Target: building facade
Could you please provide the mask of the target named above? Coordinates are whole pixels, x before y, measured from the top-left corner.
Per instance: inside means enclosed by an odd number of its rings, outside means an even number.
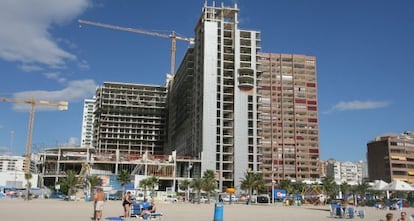
[[[401,134],[387,134],[377,137],[367,144],[367,150],[368,172],[370,181],[377,180],[383,180],[387,182],[390,182],[394,180],[402,180],[410,183],[414,183],[414,133],[408,131]]]
[[[121,152],[135,154],[143,154],[147,152],[151,154],[163,154],[163,149],[166,142],[167,100],[166,102],[167,91],[165,86],[159,86],[127,83],[105,82],[103,86],[98,88],[96,92],[94,131],[94,146],[98,152]]]
[[[182,64],[187,64],[189,58],[193,64],[193,74],[191,82],[191,97],[188,101],[188,113],[184,110],[177,110],[178,115],[185,114],[192,121],[187,123],[190,127],[186,134],[181,136],[171,136],[175,139],[170,140],[177,148],[177,152],[188,152],[191,156],[201,159],[202,165],[201,171],[211,170],[216,171],[216,178],[218,182],[218,189],[222,190],[228,187],[238,187],[241,179],[246,171],[258,171],[258,145],[257,122],[257,84],[256,61],[257,52],[260,48],[260,33],[256,31],[242,30],[238,27],[238,11],[237,4],[233,7],[218,6],[214,5],[210,6],[206,3],[203,8],[202,13],[195,27],[195,43],[192,54],[185,58]],[[175,78],[182,78],[182,71],[188,72],[190,70],[178,70]],[[184,99],[185,90],[181,89],[182,94],[172,93]],[[176,131],[169,131],[175,135]]]
[[[319,164],[320,160],[318,106],[316,66],[316,58],[311,56],[286,54],[258,53],[258,60],[260,76],[258,85],[259,101],[259,113],[258,126],[260,129],[259,136],[261,137],[260,148],[260,169],[263,173],[267,184],[273,183],[277,183],[285,179],[298,181],[309,180],[317,180],[320,176],[320,169]]]
[[[25,157],[17,156],[0,155],[0,186],[5,186],[15,188],[24,188],[27,182],[25,178]],[[31,183],[31,187],[37,187],[38,185],[37,181],[38,177],[35,170],[31,170],[32,174]]]
[[[84,101],[83,112],[83,116],[81,134],[81,146],[91,146],[93,143],[93,128],[95,99],[85,99]]]
[[[194,128],[193,126],[195,113],[194,108],[194,48],[189,48],[186,53],[181,64],[178,68],[176,73],[172,79],[168,82],[168,144],[165,151],[171,153],[175,150],[177,155],[185,155],[200,159],[201,147],[194,145]]]
[[[359,184],[363,182],[363,165],[362,161],[354,163],[349,161],[342,162],[331,159],[327,161],[327,176],[329,176],[333,177],[336,183],[340,184],[345,182],[351,185],[355,185]]]

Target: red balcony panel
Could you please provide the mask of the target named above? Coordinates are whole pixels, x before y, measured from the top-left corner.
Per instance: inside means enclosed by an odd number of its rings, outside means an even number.
[[[306,99],[295,99],[295,103],[307,104],[306,103]]]

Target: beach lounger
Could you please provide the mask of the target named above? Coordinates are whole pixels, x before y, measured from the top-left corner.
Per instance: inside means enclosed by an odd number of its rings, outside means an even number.
[[[349,207],[348,206],[347,211],[346,217],[350,218],[354,218],[355,214],[355,211],[353,207]]]
[[[344,213],[344,209],[340,206],[342,205],[336,204],[331,204],[330,213],[331,217],[336,217],[343,218],[345,214]]]
[[[365,217],[365,211],[363,210],[358,210],[360,211],[356,211],[356,215],[361,218],[361,219]]]
[[[156,213],[152,213],[144,215],[144,217],[142,217],[138,215],[136,215],[137,218],[141,218],[145,220],[162,220],[163,214],[164,213],[158,212],[154,212]]]

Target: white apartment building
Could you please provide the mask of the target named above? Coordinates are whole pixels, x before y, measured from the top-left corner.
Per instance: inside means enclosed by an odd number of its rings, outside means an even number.
[[[209,7],[206,3],[202,9],[202,13],[195,27],[195,45],[187,55],[182,64],[190,65],[193,70],[192,78],[190,83],[192,95],[189,105],[191,105],[191,113],[178,110],[176,114],[171,116],[178,116],[184,112],[191,121],[191,129],[182,135],[178,133],[169,141],[177,145],[177,153],[188,153],[201,159],[201,172],[208,170],[216,171],[216,178],[218,182],[218,189],[222,191],[227,187],[234,187],[239,188],[241,179],[246,171],[258,171],[258,163],[257,104],[258,99],[256,86],[257,82],[256,64],[257,53],[260,49],[260,31],[243,30],[239,28],[238,15],[239,10],[236,5],[232,7],[219,6],[213,5]],[[176,77],[182,78],[179,67]],[[174,95],[183,98],[186,90],[182,90],[183,95]],[[192,148],[192,151],[185,151],[181,148]],[[189,71],[183,67],[181,71]],[[181,80],[182,84],[187,81]]]
[[[95,99],[86,99],[84,100],[83,113],[83,117],[81,135],[81,146],[92,146],[93,142],[93,131],[94,111]]]
[[[4,186],[16,188],[24,188],[26,184],[24,168],[24,165],[25,157],[20,156],[16,156],[0,155],[0,186]],[[38,177],[37,174],[32,174],[32,179],[30,180],[32,188],[37,187],[37,181]]]
[[[327,171],[327,175],[330,176],[334,177],[335,182],[338,184],[345,182],[351,185],[356,185],[363,182],[363,163],[359,162],[358,163],[354,163],[349,161],[341,162],[342,161],[337,161],[330,159],[332,160],[328,160]]]

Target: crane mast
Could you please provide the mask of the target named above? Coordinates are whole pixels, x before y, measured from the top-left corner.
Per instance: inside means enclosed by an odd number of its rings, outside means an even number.
[[[33,99],[12,99],[0,97],[0,102],[8,102],[18,104],[30,104],[31,106],[28,129],[26,144],[26,150],[24,166],[25,166],[25,172],[26,174],[30,173],[30,159],[32,142],[33,126],[34,120],[35,106],[52,106],[56,107],[60,110],[67,110],[68,108],[68,102],[64,101],[57,102],[47,101],[38,101]]]
[[[177,40],[189,42],[190,44],[194,44],[194,38],[190,38],[179,36],[178,37],[174,31],[170,34],[169,35],[152,31],[151,31],[140,29],[125,27],[124,27],[108,24],[97,22],[89,21],[80,19],[77,21],[81,24],[85,24],[104,28],[129,32],[148,35],[157,37],[166,38],[170,38],[171,40],[171,61],[170,72],[173,76],[175,73],[175,68],[176,46],[176,42]]]

